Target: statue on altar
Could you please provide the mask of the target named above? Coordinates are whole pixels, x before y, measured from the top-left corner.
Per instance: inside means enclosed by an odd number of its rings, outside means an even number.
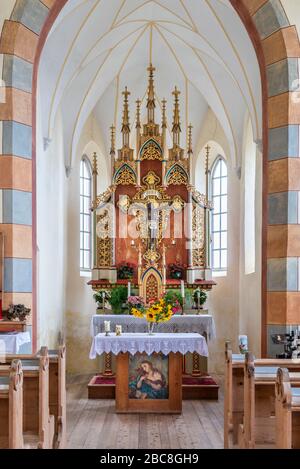
[[[214,284],[211,277],[209,253],[210,247],[210,213],[212,205],[208,198],[208,156],[206,170],[207,190],[205,195],[199,193],[191,183],[191,174],[193,161],[192,138],[192,124],[188,128],[188,145],[186,149],[181,147],[180,92],[176,87],[173,92],[174,104],[172,130],[173,144],[172,148],[167,148],[167,131],[166,100],[162,99],[162,121],[161,126],[155,122],[156,101],[154,87],[154,75],[155,69],[150,63],[147,96],[147,122],[141,122],[141,100],[136,101],[135,148],[131,148],[130,143],[131,128],[129,117],[129,105],[130,93],[126,86],[123,94],[124,100],[122,120],[122,147],[117,151],[115,142],[116,132],[115,126],[111,126],[111,185],[103,194],[97,195],[97,156],[94,154],[93,171],[93,219],[95,236],[93,277],[90,283],[94,289],[109,288],[125,282],[118,274],[118,266],[129,262],[134,265],[132,283],[132,287],[148,304],[150,300],[159,298],[168,288],[180,288],[182,280],[189,288],[211,289]],[[172,265],[177,265],[179,274],[170,274]]]

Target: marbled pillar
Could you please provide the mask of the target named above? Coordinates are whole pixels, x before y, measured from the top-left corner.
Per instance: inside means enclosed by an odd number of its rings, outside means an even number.
[[[6,20],[3,26],[0,41],[0,52],[3,56],[3,67],[2,78],[5,88],[2,94],[4,98],[0,105],[0,122],[2,138],[2,145],[0,149],[0,229],[5,235],[4,292],[4,309],[11,303],[22,303],[31,308],[33,304],[33,225],[35,218],[33,211],[33,199],[32,192],[33,188],[32,135],[32,99],[34,62],[40,33],[47,17],[54,0],[18,0],[15,4],[10,20]]]
[[[266,274],[267,292],[266,318],[267,330],[267,351],[272,356],[276,350],[272,347],[271,334],[290,330],[290,326],[300,324],[300,280],[299,276],[300,256],[300,156],[299,145],[300,111],[299,74],[299,63],[300,51],[298,34],[295,27],[290,25],[280,1],[276,0],[248,2],[253,4],[253,19],[261,39],[266,63],[268,100],[268,153],[267,174],[265,180],[268,213],[263,215],[267,218],[267,240],[266,244],[267,270]]]

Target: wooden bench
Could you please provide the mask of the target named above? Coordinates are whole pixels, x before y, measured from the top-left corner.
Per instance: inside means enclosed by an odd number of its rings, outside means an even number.
[[[60,344],[57,350],[49,351],[49,357],[50,361],[49,368],[49,402],[50,414],[54,416],[55,422],[55,432],[53,448],[58,449],[63,449],[66,445],[66,349],[65,344]]]
[[[50,415],[49,408],[49,357],[47,347],[42,347],[39,356],[33,357],[28,356],[22,357],[23,381],[23,425],[24,447],[30,448],[49,449],[53,447],[54,435],[54,416]],[[14,357],[5,357],[8,369],[10,360]],[[3,375],[5,367],[1,365],[0,372]]]
[[[300,389],[298,388],[292,387],[293,381],[292,377],[287,368],[279,368],[277,372],[276,388],[275,416],[276,414],[276,449],[300,449]]]
[[[58,349],[48,351],[49,359],[49,409],[50,415],[53,415],[55,420],[55,430],[53,444],[53,449],[63,449],[66,445],[66,348],[64,340],[62,336],[60,336]],[[40,355],[40,351],[35,355],[22,355],[18,356],[23,362],[25,366],[32,360],[36,360]],[[17,357],[13,355],[7,355],[4,362],[9,363]]]
[[[23,449],[23,434],[22,430],[23,424],[23,375],[21,362],[17,360],[14,360],[8,370],[8,375],[0,377],[0,448],[5,449]]]
[[[262,446],[275,446],[276,427],[275,410],[275,389],[277,376],[278,366],[257,366],[252,354],[248,353],[245,358],[244,373],[244,411],[243,422],[239,426],[238,441],[240,449],[253,449]],[[300,387],[300,372],[290,373],[290,378],[295,386]]]
[[[231,345],[228,340],[225,345],[225,372],[224,395],[224,448],[228,448],[233,445],[237,445],[238,443],[239,426],[243,423],[244,409],[244,377],[245,355],[237,354],[232,353]],[[295,372],[300,371],[300,359],[255,359],[255,367],[287,367],[290,371]]]

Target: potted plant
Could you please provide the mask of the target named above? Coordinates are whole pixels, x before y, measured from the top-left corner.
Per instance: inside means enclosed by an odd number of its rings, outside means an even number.
[[[133,278],[134,274],[134,268],[133,264],[127,263],[123,263],[119,265],[118,270],[118,278],[121,279],[127,279],[129,280]]]
[[[97,312],[103,312],[109,303],[110,296],[110,292],[106,290],[98,290],[93,296],[94,299],[97,305]]]
[[[197,309],[203,309],[203,305],[204,305],[207,299],[207,293],[199,288],[197,288],[194,292],[194,300]]]
[[[179,310],[182,314],[183,311],[184,301],[182,296],[180,292],[176,290],[168,290],[165,295],[164,298],[167,303],[173,306],[175,315]]]
[[[173,279],[177,279],[179,280],[183,278],[183,274],[184,270],[182,266],[181,265],[177,263],[174,263],[169,265],[170,278]]]
[[[7,319],[11,321],[18,320],[22,322],[26,320],[26,319],[29,315],[31,311],[31,309],[30,308],[26,308],[24,304],[19,304],[15,305],[11,304],[6,312]]]
[[[124,285],[121,285],[114,287],[111,291],[109,302],[112,308],[114,314],[123,314],[124,310],[123,309],[123,304],[126,303],[127,299],[127,289]]]

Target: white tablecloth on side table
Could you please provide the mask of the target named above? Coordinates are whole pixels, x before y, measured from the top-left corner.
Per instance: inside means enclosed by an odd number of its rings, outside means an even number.
[[[155,333],[153,336],[146,333],[124,333],[120,336],[116,336],[114,332],[107,336],[102,332],[94,337],[90,353],[90,359],[95,359],[97,354],[100,355],[104,353],[112,353],[115,355],[128,352],[133,355],[137,353],[146,353],[149,355],[160,352],[167,356],[171,352],[176,353],[178,352],[184,355],[188,353],[192,353],[196,352],[200,355],[208,357],[208,350],[205,338],[199,334],[191,333],[177,333],[171,334]]]
[[[180,315],[176,314],[167,322],[156,324],[156,331],[163,333],[196,333],[201,335],[205,334],[208,340],[212,340],[216,338],[215,323],[212,315]],[[90,330],[91,336],[93,337],[100,333],[104,332],[104,321],[111,321],[111,330],[115,331],[115,325],[121,325],[124,332],[133,332],[140,333],[147,332],[147,320],[142,318],[137,318],[131,315],[126,315],[100,314],[98,315],[93,315],[91,319]]]
[[[0,355],[7,354],[18,354],[21,346],[26,343],[30,343],[30,341],[31,341],[29,332],[20,332],[16,333],[1,333],[0,336]]]

